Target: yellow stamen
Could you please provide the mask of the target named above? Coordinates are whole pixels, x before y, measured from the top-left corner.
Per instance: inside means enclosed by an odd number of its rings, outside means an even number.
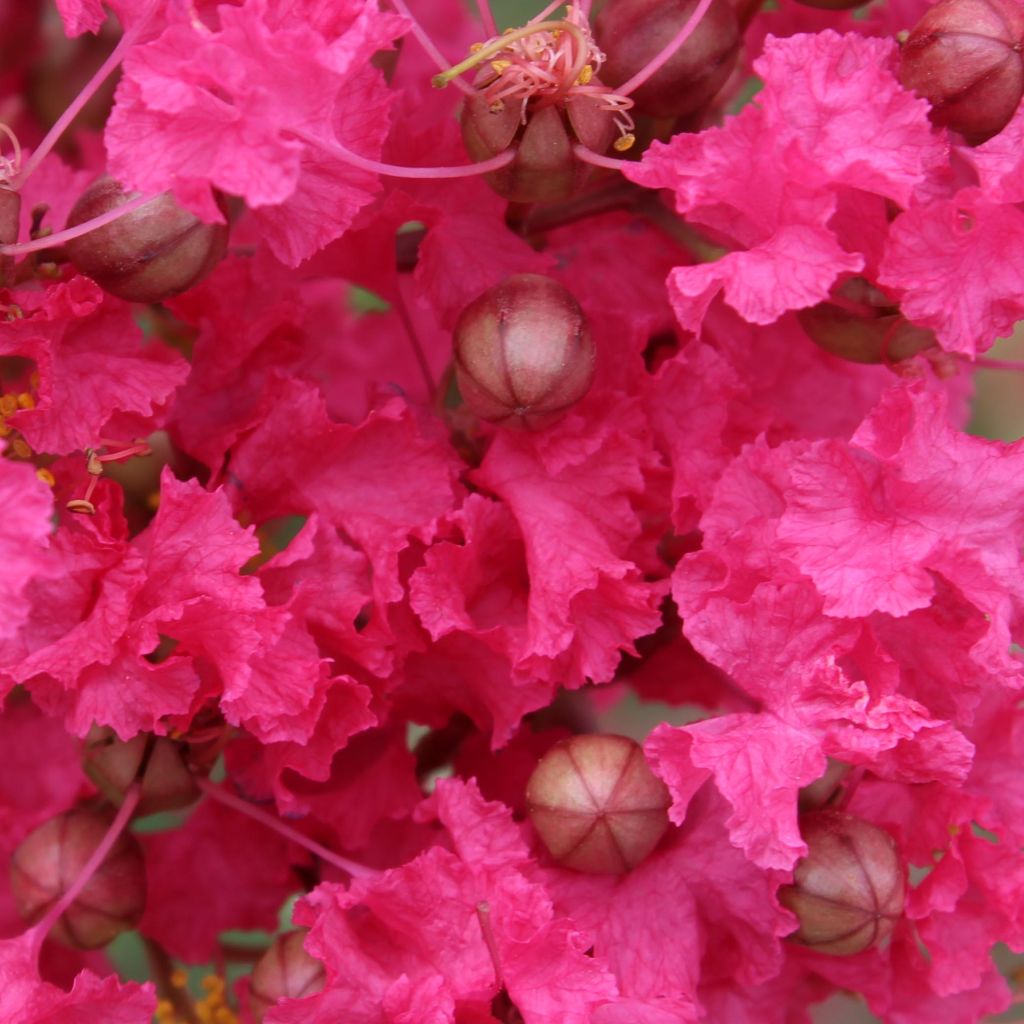
[[[592,80],[594,72],[592,66],[588,64],[584,66],[576,82],[577,85],[586,85]]]
[[[11,447],[14,454],[19,457],[24,459],[28,459],[32,457],[32,450],[28,444],[21,438],[17,438],[12,442]]]
[[[511,61],[505,60],[496,60],[491,62],[491,66],[495,72],[499,74],[499,75],[511,66]]]
[[[469,48],[469,53],[475,53],[482,49],[485,43],[482,42],[474,42]]]
[[[0,437],[8,437],[13,433],[13,429],[3,422],[2,418],[0,418]]]
[[[17,398],[12,394],[4,394],[0,396],[0,415],[8,416],[17,411],[18,405]]]
[[[65,507],[70,512],[87,515],[95,515],[96,509],[92,502],[83,499],[74,499],[67,502]]]
[[[38,468],[36,471],[36,477],[51,488],[55,486],[56,481],[52,473],[48,469],[42,468]]]
[[[19,408],[27,410],[35,408],[35,401],[32,395],[27,392],[22,392],[17,397],[17,404]]]
[[[636,143],[635,134],[628,133],[615,140],[613,147],[617,152],[624,152],[630,149]]]
[[[188,982],[188,975],[184,970],[176,969],[171,974],[169,979],[172,986],[180,989],[185,988]]]

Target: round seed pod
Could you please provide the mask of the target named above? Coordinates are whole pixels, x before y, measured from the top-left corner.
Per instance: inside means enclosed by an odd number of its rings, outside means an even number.
[[[65,243],[64,248],[68,258],[77,269],[112,294],[126,300],[147,303],[160,302],[190,288],[209,274],[225,253],[228,235],[227,224],[206,224],[179,205],[170,193],[164,193],[116,220]],[[69,214],[67,228],[74,227],[119,207],[139,194],[127,193],[110,176],[104,176],[92,184],[77,201]]]
[[[611,874],[623,873],[637,866],[653,851],[668,827],[671,798],[666,786],[650,771],[640,745],[624,736],[592,734],[573,736],[554,745],[539,762],[527,784],[526,801],[530,820],[553,859],[561,866],[583,872]]]
[[[249,992],[250,1008],[257,1024],[261,1024],[268,1009],[272,1007],[281,999],[298,999],[313,995],[321,991],[325,983],[324,965],[305,951],[303,944],[306,933],[303,929],[278,936],[256,964],[249,980]]]
[[[882,942],[891,934],[896,921],[903,913],[905,897],[905,868],[894,841],[886,831],[863,820],[838,811],[828,809],[809,812],[800,817],[801,834],[808,847],[808,853],[796,866],[793,883],[779,889],[779,901],[797,916],[800,929],[790,938],[818,951],[835,955],[854,955]]]
[[[144,757],[149,756],[142,776],[141,797],[135,813],[140,816],[187,807],[200,796],[192,773],[186,765],[180,745],[167,738],[141,734],[127,741],[121,741],[110,727],[93,726],[86,739],[83,755],[83,767],[87,775],[108,800],[119,806],[126,791],[137,778]]]
[[[10,870],[12,894],[19,913],[30,922],[38,921],[74,882],[112,823],[112,815],[87,809],[75,809],[50,819],[26,837],[12,855]],[[146,897],[145,869],[141,846],[130,833],[122,832],[105,859],[77,898],[60,917],[50,933],[51,938],[76,949],[94,949],[104,946],[124,931],[134,928],[143,915]]]
[[[468,97],[463,107],[460,122],[464,144],[471,159],[478,162],[493,158],[514,146],[516,159],[504,167],[483,176],[491,188],[506,200],[525,203],[561,201],[579,192],[593,173],[593,167],[575,157],[573,146],[578,142],[594,152],[605,153],[617,135],[613,113],[602,109],[598,96],[572,95],[560,104],[543,107],[527,113],[524,124],[521,104],[513,102],[493,106],[482,91]],[[600,86],[595,78],[591,85]]]
[[[697,111],[706,105],[727,81],[734,67],[741,39],[735,13],[729,0],[714,0],[688,39],[656,74],[631,94],[638,112],[659,118],[678,117]],[[698,0],[610,0],[596,19],[595,36],[607,59],[601,70],[602,79],[614,89],[643,69],[680,30],[696,9]]]
[[[1024,9],[1014,0],[942,0],[924,14],[901,48],[900,81],[931,104],[930,120],[960,133],[970,145],[977,145],[1000,133],[1013,116],[1024,94]]]
[[[594,376],[595,348],[582,311],[573,296],[559,283],[542,275],[524,274],[508,277],[466,306],[454,329],[454,359],[458,386],[465,403],[478,417],[501,425],[538,429],[553,423],[586,394]]]

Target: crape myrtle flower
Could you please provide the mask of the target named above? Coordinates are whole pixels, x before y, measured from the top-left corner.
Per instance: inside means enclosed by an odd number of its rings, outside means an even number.
[[[995,944],[1024,949],[1024,717],[1021,447],[966,433],[974,367],[1021,315],[1022,116],[1013,95],[950,98],[909,81],[907,47],[930,23],[924,0],[888,0],[858,12],[713,0],[532,4],[511,27],[462,0],[41,0],[0,7],[0,595],[0,849],[16,873],[0,872],[0,1019],[25,1024],[64,1021],[422,1024],[792,1024],[836,991],[858,992],[877,1015],[896,1024],[979,1023],[1016,997],[990,955]],[[120,955],[59,946],[81,908],[147,945],[150,983],[119,980]],[[35,57],[53,59],[63,25],[69,78],[99,53],[56,123]],[[608,728],[607,714],[638,698],[672,706],[680,717]],[[999,0],[1009,14],[995,49],[1015,76],[1018,0]],[[62,869],[48,874],[74,820],[97,825]],[[116,890],[116,852],[128,847],[145,888]],[[946,28],[970,18],[980,0],[941,0]],[[239,928],[281,934],[245,951],[231,937]],[[206,966],[205,995],[191,988],[184,968]]]

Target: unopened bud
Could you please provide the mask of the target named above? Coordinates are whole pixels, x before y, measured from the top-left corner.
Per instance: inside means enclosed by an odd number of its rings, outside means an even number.
[[[261,1024],[268,1009],[272,1007],[281,999],[298,999],[313,995],[321,991],[325,983],[324,965],[305,951],[303,944],[306,931],[293,931],[277,937],[257,963],[250,977],[249,994],[251,1011],[257,1024]]]
[[[170,193],[163,193],[118,219],[65,243],[64,248],[73,266],[112,294],[130,301],[159,302],[185,291],[207,276],[224,254],[228,233],[226,224],[207,224],[179,205]],[[137,193],[127,193],[108,175],[93,183],[76,202],[68,218],[67,228],[75,227],[121,206],[136,197]]]
[[[900,313],[853,312],[831,303],[821,303],[816,306],[798,311],[797,316],[801,326],[807,334],[820,348],[844,360],[865,364],[894,363],[908,359],[937,345],[933,331],[908,322]]]
[[[900,82],[931,103],[930,120],[960,133],[973,146],[999,134],[1013,116],[1024,94],[1024,64],[1021,45],[1024,40],[1024,8],[1014,0],[942,0],[924,14],[901,48]]]
[[[640,745],[621,735],[577,735],[556,744],[541,759],[527,784],[526,799],[530,820],[554,860],[562,866],[589,873],[624,873],[639,865],[653,850],[669,826],[667,810],[672,801],[666,786],[650,771]]]
[[[795,867],[793,884],[779,888],[779,901],[799,919],[799,929],[791,938],[818,951],[838,955],[852,955],[873,947],[889,937],[896,921],[903,914],[905,894],[905,869],[893,839],[884,830],[861,819],[834,810],[819,810],[802,815],[800,821],[801,835],[808,847],[808,853]]]
[[[98,811],[75,809],[50,819],[24,839],[12,855],[10,871],[12,894],[19,913],[30,922],[36,922],[73,884],[111,826],[112,816]],[[94,949],[104,946],[121,933],[134,927],[141,918],[145,907],[146,885],[143,855],[140,845],[130,833],[122,831],[105,859],[78,896],[59,918],[49,936],[76,949]]]
[[[506,426],[544,427],[557,420],[588,392],[594,373],[595,348],[583,314],[574,297],[559,283],[542,275],[524,274],[511,277],[484,292],[462,312],[454,332],[454,354],[458,386],[467,405],[478,417]]]
[[[691,113],[704,107],[724,85],[733,70],[740,45],[740,34],[732,3],[727,0],[714,0],[691,34],[665,65],[631,94],[638,111],[656,117],[676,117]],[[614,89],[638,73],[672,40],[696,10],[698,0],[610,0],[596,19],[595,36],[607,59],[601,70],[602,78]]]
[[[168,738],[141,734],[127,741],[121,741],[110,727],[94,726],[86,738],[82,768],[106,798],[115,804],[120,805],[128,788],[136,781],[141,770],[141,797],[135,813],[141,815],[184,808],[195,802],[200,794],[192,773],[186,765],[181,746]]]

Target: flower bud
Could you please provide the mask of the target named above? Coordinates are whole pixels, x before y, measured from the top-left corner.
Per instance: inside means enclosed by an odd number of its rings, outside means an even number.
[[[509,101],[500,106],[492,105],[483,92],[477,92],[466,100],[460,121],[464,144],[471,158],[478,162],[490,159],[514,146],[516,157],[510,164],[484,176],[491,188],[505,199],[517,202],[550,202],[566,199],[581,189],[593,171],[591,166],[579,160],[573,152],[573,145],[578,142],[597,153],[605,153],[617,135],[612,112],[602,109],[598,95],[572,95],[561,105],[551,105],[527,113],[524,122],[521,104]],[[591,84],[596,87],[601,84],[594,78]]]
[[[740,46],[740,34],[732,4],[727,0],[714,0],[690,36],[661,69],[631,94],[638,111],[656,117],[676,117],[691,113],[704,107],[724,85],[732,72]],[[624,83],[645,67],[680,30],[696,9],[698,0],[610,0],[596,19],[595,36],[607,59],[601,70],[603,80],[614,88]]]
[[[303,946],[306,931],[298,930],[278,936],[256,964],[249,980],[250,1009],[257,1024],[261,1024],[268,1009],[284,998],[299,999],[316,994],[323,989],[325,981],[323,964],[308,954]]]
[[[454,356],[458,386],[467,405],[478,417],[506,426],[522,426],[533,429],[550,425],[585,395],[593,379],[595,350],[583,313],[572,295],[560,283],[539,274],[514,275],[483,293],[463,310],[454,331]]]
[[[73,266],[112,294],[128,301],[159,302],[185,291],[207,276],[224,254],[228,235],[227,224],[206,224],[179,205],[170,193],[164,193],[116,220],[65,243],[64,248]],[[76,202],[68,218],[67,228],[75,227],[121,206],[138,194],[127,193],[108,175],[93,183]]]
[[[672,801],[666,786],[650,771],[640,745],[621,735],[577,735],[554,745],[539,762],[527,784],[526,799],[530,820],[554,860],[564,867],[588,873],[624,873],[639,865],[654,849],[669,825],[667,810]]]
[[[199,792],[192,774],[186,765],[180,745],[167,738],[141,734],[127,741],[121,741],[110,727],[93,726],[86,739],[83,760],[84,771],[107,799],[119,806],[126,791],[142,770],[141,798],[135,813],[139,816],[187,807],[198,798]],[[146,764],[142,764],[144,757],[148,757]]]
[[[900,79],[903,85],[931,103],[931,122],[961,133],[969,144],[977,145],[998,134],[1012,118],[1024,93],[1024,62],[1021,54],[1024,37],[1024,9],[1014,0],[942,0],[927,11],[912,31],[901,49]]]
[[[796,865],[793,884],[779,888],[779,901],[799,919],[799,929],[791,938],[818,951],[838,955],[852,955],[871,948],[887,938],[904,909],[905,889],[905,869],[893,839],[883,830],[858,818],[833,810],[819,810],[802,815],[800,821],[801,835],[808,847],[808,854]]]
[[[905,360],[937,344],[934,334],[931,330],[910,323],[899,313],[856,313],[830,303],[821,303],[816,306],[798,311],[797,317],[801,326],[810,338],[822,349],[842,359],[863,364],[893,363]]]
[[[12,894],[19,913],[30,922],[38,921],[75,881],[110,827],[113,816],[89,809],[75,809],[51,818],[25,838],[12,855],[10,872]],[[138,841],[129,833],[122,831],[105,859],[78,896],[59,918],[49,936],[76,949],[94,949],[104,946],[122,932],[132,928],[139,922],[145,906],[146,886],[143,853]]]

